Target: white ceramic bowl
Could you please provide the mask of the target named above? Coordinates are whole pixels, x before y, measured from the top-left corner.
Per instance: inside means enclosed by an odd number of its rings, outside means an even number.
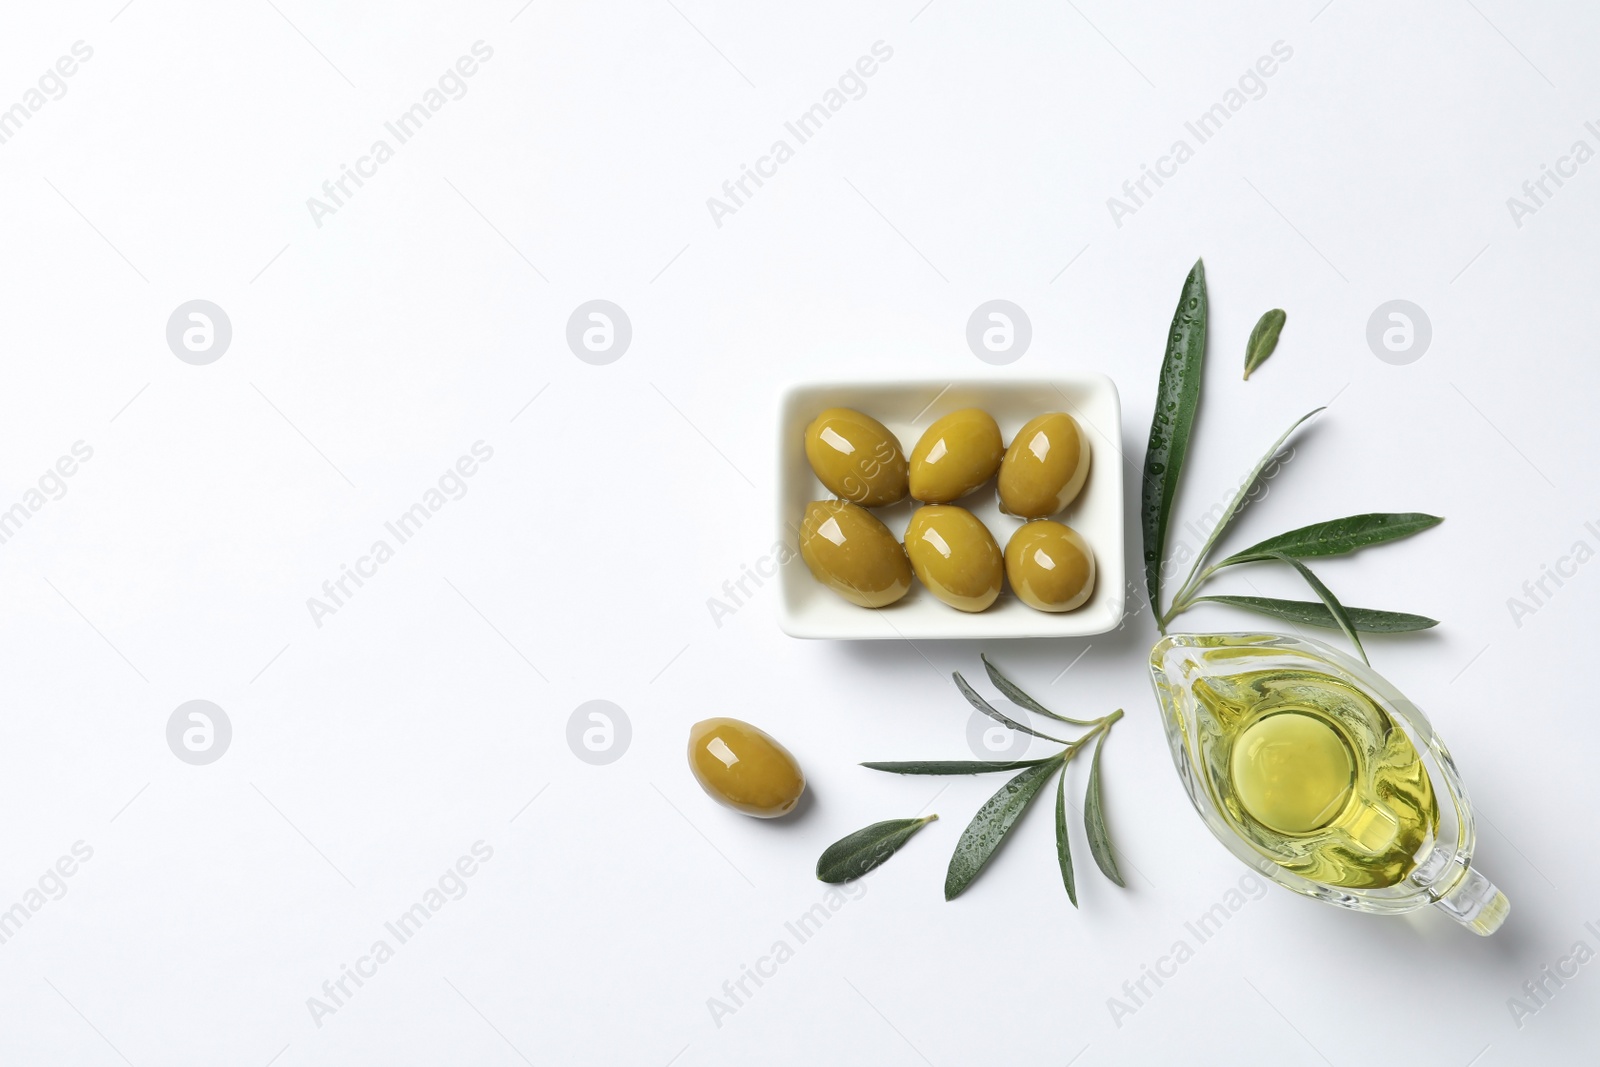
[[[840,639],[990,639],[1073,637],[1104,633],[1120,625],[1126,588],[1120,402],[1114,382],[1102,374],[1080,373],[1047,379],[796,384],[782,394],[779,417],[777,525],[779,541],[796,550],[780,571],[780,625],[794,637]],[[1040,612],[1024,604],[1006,587],[997,601],[983,613],[965,613],[943,603],[917,582],[900,602],[877,610],[849,604],[813,578],[797,551],[799,523],[808,502],[832,497],[813,474],[804,452],[804,430],[817,413],[829,407],[851,407],[877,419],[896,435],[908,457],[923,431],[940,416],[966,407],[979,407],[994,416],[1007,443],[1027,420],[1047,412],[1066,411],[1082,425],[1092,449],[1090,476],[1079,498],[1055,519],[1076,529],[1094,551],[1097,573],[1094,594],[1080,609],[1061,613]],[[1002,548],[1022,521],[1000,512],[993,479],[960,503],[983,521]],[[897,537],[902,536],[917,502],[909,500],[873,511]]]

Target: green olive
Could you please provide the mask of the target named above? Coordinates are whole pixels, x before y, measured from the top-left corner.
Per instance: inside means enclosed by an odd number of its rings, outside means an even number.
[[[805,435],[805,452],[812,469],[825,487],[842,499],[867,507],[876,507],[894,503],[906,497],[908,486],[907,462],[896,437],[876,419],[851,409],[830,408],[818,415],[807,427]]]
[[[906,551],[918,579],[939,599],[962,611],[981,612],[990,606],[1000,594],[1004,570],[1002,553],[990,532],[971,512],[956,506],[931,505],[919,508],[912,516],[905,535]]]
[[[756,726],[731,718],[713,718],[696,723],[691,729],[688,751],[691,770],[705,792],[720,803],[745,814],[761,818],[776,818],[792,810],[805,790],[805,778],[796,760],[781,744]]]
[[[1005,450],[997,422],[987,413],[975,407],[948,413],[935,421],[921,436],[910,457],[909,488],[911,497],[927,504],[948,504],[973,491],[993,477],[1000,466]]]
[[[1093,593],[1096,574],[1094,555],[1081,536],[1068,526],[1049,520],[1035,520],[1023,524],[1011,537],[1005,549],[1005,571],[1013,591],[1021,601],[1038,610],[1050,612],[1065,612],[1081,606]]]
[[[897,602],[911,589],[911,570],[905,551],[885,525],[869,512],[852,503],[835,500],[809,503],[800,526],[800,552],[813,576],[849,602],[873,609]]]
[[[1057,514],[1076,498],[1084,485],[1090,466],[1089,442],[1075,419],[1068,414],[1057,412],[1038,416],[1024,425],[1007,450],[999,472],[998,487],[1002,506],[1008,513],[1025,519],[1044,518]]]

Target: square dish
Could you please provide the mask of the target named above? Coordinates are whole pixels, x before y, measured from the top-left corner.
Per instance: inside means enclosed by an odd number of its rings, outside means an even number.
[[[1047,379],[812,383],[794,384],[783,393],[779,411],[777,524],[779,541],[796,551],[780,569],[780,626],[793,637],[844,640],[901,639],[992,639],[1072,637],[1104,633],[1117,627],[1123,616],[1126,583],[1120,401],[1114,382],[1100,373],[1076,373]],[[804,451],[804,430],[818,412],[830,407],[852,408],[874,417],[895,434],[908,458],[923,431],[937,418],[961,408],[978,407],[992,414],[1008,444],[1023,424],[1037,415],[1060,410],[1075,416],[1092,447],[1089,477],[1079,497],[1056,520],[1075,528],[1094,551],[1097,572],[1094,593],[1081,608],[1061,613],[1040,612],[1020,602],[1006,585],[997,601],[985,612],[965,613],[943,603],[917,582],[902,600],[883,609],[866,609],[847,602],[814,579],[797,551],[799,525],[807,503],[833,497],[812,472]],[[1002,548],[1023,521],[1001,513],[992,481],[959,502],[984,523]],[[909,500],[871,511],[901,538],[917,503]]]

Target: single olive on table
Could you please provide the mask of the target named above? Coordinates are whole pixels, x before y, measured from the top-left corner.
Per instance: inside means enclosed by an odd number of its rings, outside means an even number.
[[[807,427],[804,439],[806,456],[819,481],[841,499],[866,507],[878,507],[898,502],[908,494],[908,465],[897,438],[880,422],[860,412],[844,408],[830,408],[819,414]]]
[[[882,607],[900,600],[911,588],[912,570],[903,547],[882,522],[863,508],[844,500],[814,501],[805,510],[800,529],[800,553],[814,578],[851,603],[870,608]]]
[[[1054,412],[1038,416],[1024,425],[1007,449],[999,471],[998,488],[1001,506],[1007,513],[1024,519],[1047,518],[1061,512],[1079,495],[1089,473],[1091,452],[1088,441],[1076,420],[1066,413]]]
[[[1085,603],[1093,593],[1096,574],[1094,554],[1082,537],[1068,526],[1049,520],[1035,520],[1022,524],[1008,542],[1004,553],[1006,574],[1014,593],[1026,604],[1040,611],[1062,612],[1074,609]]]
[[[929,426],[913,449],[909,461],[909,493],[914,500],[929,504],[949,504],[974,491],[992,478],[1000,468],[1005,449],[998,425],[988,413],[976,408],[968,408],[946,414]]]
[[[688,753],[691,770],[704,791],[716,801],[739,812],[759,818],[775,818],[791,812],[805,790],[805,778],[794,756],[766,732],[741,720],[726,717],[706,719],[691,726]]]
[[[928,505],[918,509],[911,518],[905,536],[906,552],[917,578],[940,600],[962,611],[980,612],[988,608],[1000,594],[1004,572],[1003,556],[994,538],[980,520],[964,508],[947,505]]]

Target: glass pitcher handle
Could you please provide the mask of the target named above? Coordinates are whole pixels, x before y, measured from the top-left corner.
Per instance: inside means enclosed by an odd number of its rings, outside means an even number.
[[[1464,875],[1446,895],[1434,902],[1435,906],[1477,934],[1487,936],[1493,933],[1501,926],[1509,912],[1509,900],[1477,870],[1469,867]]]

